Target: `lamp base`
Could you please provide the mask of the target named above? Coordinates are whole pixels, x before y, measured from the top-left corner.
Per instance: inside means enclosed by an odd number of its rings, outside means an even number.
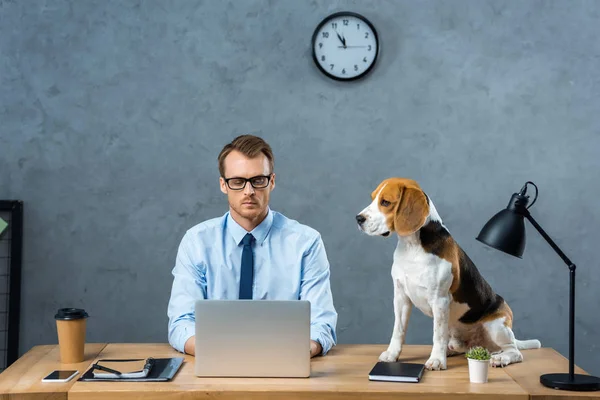
[[[600,390],[600,378],[594,376],[579,374],[574,374],[574,379],[570,381],[568,373],[554,373],[550,374],[545,374],[540,376],[540,382],[545,386],[554,389],[577,391],[595,391]]]

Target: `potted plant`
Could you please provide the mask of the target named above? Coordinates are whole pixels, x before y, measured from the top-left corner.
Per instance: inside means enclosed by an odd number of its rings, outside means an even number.
[[[491,355],[489,351],[485,347],[477,346],[469,349],[465,356],[468,360],[469,372],[470,381],[474,383],[483,383],[487,382],[488,378],[488,374],[489,362]]]

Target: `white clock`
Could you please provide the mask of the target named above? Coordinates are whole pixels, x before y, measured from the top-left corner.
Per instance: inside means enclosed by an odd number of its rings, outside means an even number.
[[[313,57],[315,63],[322,72],[329,77],[337,80],[348,81],[357,79],[368,73],[374,67],[379,51],[379,44],[377,32],[371,22],[361,15],[353,12],[338,12],[328,16],[317,26],[312,37]]]

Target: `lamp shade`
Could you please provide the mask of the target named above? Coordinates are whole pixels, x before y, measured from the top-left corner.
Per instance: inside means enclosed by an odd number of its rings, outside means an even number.
[[[524,216],[510,209],[504,209],[492,217],[484,226],[476,239],[482,243],[516,257],[521,258],[524,251],[526,242]]]

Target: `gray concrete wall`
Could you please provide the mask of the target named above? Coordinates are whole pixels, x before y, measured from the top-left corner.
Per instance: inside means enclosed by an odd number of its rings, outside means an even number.
[[[474,239],[487,219],[507,204],[511,194],[530,179],[540,187],[540,197],[531,212],[577,265],[576,363],[598,375],[600,320],[597,313],[600,276],[597,252],[600,241],[599,181],[600,119],[600,3],[591,1],[297,1],[0,1],[0,198],[23,199],[26,211],[20,353],[38,344],[57,342],[53,314],[62,306],[85,307],[89,312],[89,342],[167,342],[167,307],[176,248],[187,227],[226,212],[226,200],[219,190],[216,157],[223,144],[238,134],[252,132],[264,136],[275,148],[277,181],[271,207],[322,232],[332,269],[332,288],[339,315],[339,343],[387,343],[393,322],[390,270],[395,238],[371,238],[358,232],[354,219],[379,181],[392,175],[416,178],[434,201],[447,226],[497,292],[504,296],[515,313],[515,334],[520,338],[533,338],[568,355],[568,269],[529,224],[526,255],[522,261],[485,247]],[[310,42],[313,29],[329,13],[346,9],[364,14],[374,23],[383,44],[378,64],[367,79],[352,83],[338,83],[323,76],[312,63]],[[432,321],[415,310],[408,329],[408,343],[432,343]]]

